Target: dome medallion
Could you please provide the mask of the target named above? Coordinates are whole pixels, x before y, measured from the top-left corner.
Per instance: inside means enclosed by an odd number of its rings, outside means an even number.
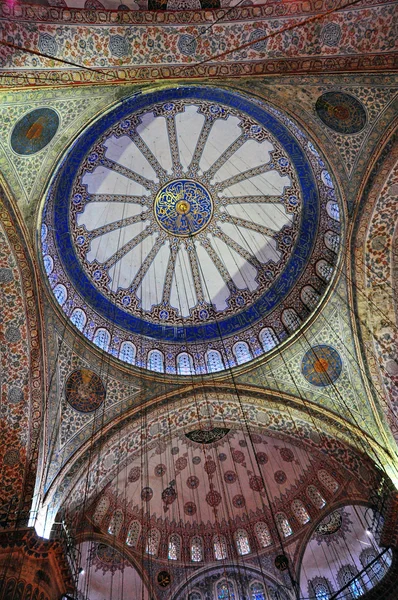
[[[199,183],[192,180],[182,179],[178,179],[165,184],[159,191],[156,196],[154,206],[154,211],[158,224],[168,233],[174,236],[186,237],[197,234],[205,228],[209,222],[211,218],[213,210],[213,204],[211,196],[204,186]]]
[[[230,91],[200,86],[162,90],[136,96],[124,101],[87,128],[69,150],[57,171],[48,194],[42,216],[42,241],[43,263],[54,296],[76,328],[103,350],[130,364],[160,372],[190,374],[220,371],[255,358],[285,340],[314,311],[332,275],[340,243],[340,214],[333,181],[318,150],[293,121],[274,107]]]

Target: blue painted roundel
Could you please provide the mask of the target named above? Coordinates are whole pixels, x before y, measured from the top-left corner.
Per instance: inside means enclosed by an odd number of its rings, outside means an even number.
[[[139,346],[164,344],[169,357],[187,344],[209,344],[216,350],[221,339],[236,342],[243,331],[258,334],[269,318],[278,336],[278,325],[282,329],[281,310],[300,279],[305,285],[307,269],[314,271],[316,235],[324,225],[320,219],[320,194],[336,202],[332,179],[324,183],[325,163],[303,133],[282,112],[231,91],[197,86],[168,89],[135,96],[123,102],[88,127],[67,153],[54,178],[43,213],[43,236],[42,247],[47,276],[56,298],[76,326],[91,340],[98,329],[114,329],[117,349],[124,338]],[[131,351],[134,358],[122,359],[143,366],[148,364]],[[111,352],[113,342],[110,338],[103,346]],[[248,349],[251,357],[260,351]]]

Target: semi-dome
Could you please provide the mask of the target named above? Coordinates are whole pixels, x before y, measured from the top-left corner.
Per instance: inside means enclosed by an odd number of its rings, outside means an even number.
[[[298,329],[318,305],[332,275],[340,243],[340,213],[333,182],[320,153],[296,123],[274,107],[232,91],[200,86],[168,89],[133,96],[99,118],[75,141],[56,172],[45,202],[42,221],[43,262],[53,294],[75,327],[102,349],[125,362],[154,371],[190,375],[222,371],[268,352]]]

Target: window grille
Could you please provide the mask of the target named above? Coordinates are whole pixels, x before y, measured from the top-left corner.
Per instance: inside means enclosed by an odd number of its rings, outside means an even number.
[[[269,351],[278,345],[279,341],[273,329],[268,327],[261,330],[259,335],[259,339],[262,346],[265,352]]]
[[[85,312],[81,309],[79,308],[75,308],[72,313],[71,317],[71,321],[79,331],[83,331],[84,327],[86,323],[87,319]]]

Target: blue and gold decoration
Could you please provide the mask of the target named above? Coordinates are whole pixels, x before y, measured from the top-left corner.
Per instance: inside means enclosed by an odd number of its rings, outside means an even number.
[[[180,179],[167,183],[158,193],[155,200],[154,209],[155,215],[159,225],[169,234],[181,237],[186,237],[197,234],[205,228],[211,219],[213,210],[213,203],[210,195],[203,185],[195,181],[187,179]]]
[[[65,388],[65,395],[68,402],[72,408],[79,412],[87,414],[97,410],[102,404],[105,398],[105,388],[102,381],[99,376],[89,369],[80,369],[71,373],[67,380]]]
[[[342,362],[339,354],[333,347],[326,345],[319,345],[313,347],[304,355],[301,367],[303,375],[307,381],[313,385],[320,387],[325,387],[334,383],[340,376],[342,369]]]
[[[322,122],[330,128],[338,133],[345,134],[354,134],[359,132],[366,126],[366,113],[364,107],[357,99],[350,95],[342,92],[332,91],[322,95],[317,99],[315,107],[317,113]]]
[[[15,125],[11,135],[11,147],[17,154],[24,155],[31,155],[37,153],[48,145],[55,135],[59,126],[59,117],[56,111],[50,108],[38,108],[24,115]]]

